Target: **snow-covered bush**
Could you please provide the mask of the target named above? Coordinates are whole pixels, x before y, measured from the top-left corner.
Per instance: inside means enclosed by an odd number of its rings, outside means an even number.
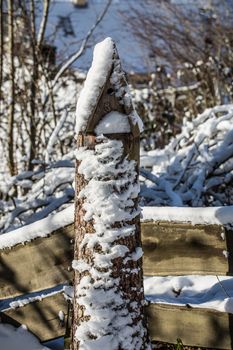
[[[184,120],[184,125],[181,133],[171,140],[171,142],[162,150],[157,150],[142,154],[141,161],[141,166],[151,170],[142,169],[141,172],[143,183],[141,189],[142,200],[145,205],[178,206],[214,206],[229,205],[233,203],[233,129],[233,105],[222,105],[207,110],[192,121]]]

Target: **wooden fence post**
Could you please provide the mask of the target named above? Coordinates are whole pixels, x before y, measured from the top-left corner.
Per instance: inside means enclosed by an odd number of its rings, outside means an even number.
[[[139,168],[139,137],[140,119],[134,110],[125,77],[122,71],[116,48],[111,38],[107,38],[95,47],[92,66],[89,72],[77,105],[77,118],[76,122],[78,139],[76,182],[75,227],[75,246],[73,266],[75,272],[74,283],[74,298],[72,336],[72,349],[133,350],[151,349],[147,328],[144,316],[144,301],[141,240],[140,235],[140,224],[138,202],[139,184],[138,180]]]

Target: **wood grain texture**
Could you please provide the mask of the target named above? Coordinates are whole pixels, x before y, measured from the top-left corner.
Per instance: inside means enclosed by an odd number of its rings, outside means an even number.
[[[219,273],[232,275],[232,251],[233,247],[232,240],[233,234],[221,226],[213,225],[197,225],[193,226],[189,224],[157,222],[143,222],[142,227],[142,236],[144,251],[144,273],[150,275],[176,275],[188,273],[212,274]],[[1,251],[1,267],[0,290],[1,298],[22,294],[26,292],[45,288],[72,279],[72,273],[67,272],[67,267],[71,264],[73,251],[70,241],[73,235],[73,225],[69,225],[46,238],[39,238],[23,246],[19,245],[10,250]],[[233,315],[204,309],[194,309],[164,305],[157,305],[153,304],[146,308],[149,324],[149,331],[152,339],[174,343],[179,336],[184,344],[221,349],[232,349],[233,327]],[[46,299],[41,302],[32,303],[22,308],[9,311],[1,315],[3,321],[18,324],[22,323],[26,324],[30,330],[42,340],[47,340],[64,335],[65,330],[60,324],[57,316],[59,311],[63,310],[66,314],[67,306],[62,295],[57,295]],[[230,255],[227,260],[222,253],[223,250],[228,250]],[[224,232],[225,240],[220,236]],[[35,276],[39,267],[38,276]]]
[[[72,280],[73,273],[68,271],[68,270],[73,258],[73,246],[71,243],[74,233],[73,225],[69,225],[56,231],[46,238],[38,238],[23,245],[18,245],[11,249],[5,249],[0,251],[0,299],[11,297],[35,291],[46,289]]]
[[[144,253],[143,269],[145,275],[161,275],[210,274],[233,275],[233,232],[226,229],[222,226],[214,225],[195,225],[178,223],[158,222],[141,222],[142,237],[142,241]],[[70,242],[73,237],[73,225],[69,225],[56,231],[46,238],[38,238],[24,245],[18,245],[11,249],[3,250],[0,251],[0,299],[17,296],[26,293],[49,288],[68,281],[72,282],[73,276],[73,272],[68,270],[73,258],[73,246]],[[223,254],[224,250],[229,252],[229,256],[227,259]],[[225,236],[225,240],[220,236],[223,232]]]
[[[116,97],[114,84],[112,84],[110,78],[113,72],[114,67],[112,66],[109,71],[107,75],[106,81],[103,87],[99,92],[99,95],[97,99],[96,103],[93,107],[89,117],[85,131],[80,134],[87,135],[95,135],[95,128],[103,117],[108,113],[112,111],[117,111],[120,113],[125,114],[129,116],[133,112],[134,108],[131,100],[127,102],[130,104],[123,104],[121,99],[118,97]],[[131,118],[129,118],[130,128],[131,126],[131,132],[135,138],[140,136],[140,131],[137,123],[133,124]],[[125,75],[122,70],[121,74],[122,73],[120,81],[121,87],[126,87],[126,79]],[[118,53],[115,50],[114,57],[115,60],[119,59]],[[116,125],[116,130],[117,132],[118,125]]]
[[[229,243],[229,238],[233,233],[225,230],[223,226],[213,225],[195,225],[178,223],[162,222],[144,222],[142,225],[142,238],[144,254],[143,269],[145,275],[174,275],[197,274],[203,275],[228,274],[232,274],[232,244]],[[229,259],[224,255],[224,251],[230,252]],[[222,238],[224,233],[225,239]]]
[[[215,349],[232,349],[233,329],[233,315],[221,312],[205,309],[158,304],[150,304],[146,309],[146,314],[148,319],[149,331],[152,340],[163,341],[172,343],[176,343],[177,338],[181,338],[183,343],[186,345],[212,348]],[[60,336],[64,336],[66,332],[65,326],[61,324],[58,315],[60,310],[64,312],[65,316],[65,324],[67,313],[67,303],[61,293],[48,297],[41,301],[32,303],[20,308],[6,311],[0,314],[1,321],[15,325],[26,324],[29,330],[34,334],[42,341],[49,340]]]
[[[149,332],[152,340],[161,341],[172,343],[176,343],[177,339],[178,338],[182,339],[183,344],[192,346],[213,348],[214,349],[232,349],[233,329],[233,315],[212,310],[167,305],[159,304],[152,304],[146,307],[146,313],[148,318]]]
[[[42,341],[46,341],[57,337],[64,336],[66,331],[66,326],[65,328],[67,311],[68,307],[67,302],[61,292],[52,296],[46,298],[41,301],[36,301],[19,308],[15,309],[11,309],[0,313],[1,322],[6,323],[12,324],[15,326],[22,324],[26,325],[28,329]],[[58,316],[59,311],[63,311],[65,316],[65,321],[62,325]]]

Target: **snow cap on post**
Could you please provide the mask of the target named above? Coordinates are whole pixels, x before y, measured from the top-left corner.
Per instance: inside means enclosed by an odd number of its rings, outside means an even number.
[[[80,94],[77,105],[76,116],[76,133],[86,135],[90,134],[94,135],[118,133],[132,133],[135,138],[143,130],[143,124],[136,112],[133,105],[125,75],[121,67],[120,61],[115,44],[112,39],[109,37],[104,40],[95,46],[93,56],[93,61],[86,78],[83,89]]]

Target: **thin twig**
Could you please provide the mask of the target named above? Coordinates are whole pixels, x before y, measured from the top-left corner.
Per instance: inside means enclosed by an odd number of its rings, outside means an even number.
[[[216,277],[219,283],[225,294],[229,299],[230,297],[230,296],[223,285],[218,276],[216,274]]]
[[[109,8],[112,2],[112,0],[108,0],[108,1],[104,9],[97,19],[97,20],[88,32],[86,36],[83,40],[81,46],[79,50],[73,54],[71,56],[68,60],[60,69],[57,73],[53,81],[53,83],[52,87],[54,88],[54,87],[59,79],[70,66],[83,54],[86,48],[87,43],[94,31],[98,25],[103,19]]]

